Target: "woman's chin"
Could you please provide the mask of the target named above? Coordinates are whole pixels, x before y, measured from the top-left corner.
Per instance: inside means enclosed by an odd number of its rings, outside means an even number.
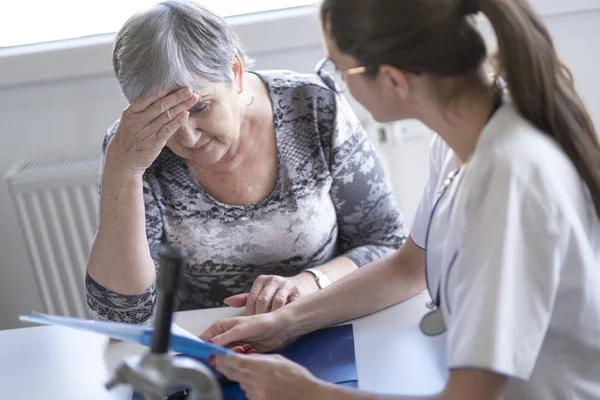
[[[238,153],[238,148],[239,140],[238,142],[226,147],[226,146],[222,145],[224,146],[218,151],[219,155],[218,161],[216,161],[220,164],[225,164],[233,161],[236,156]]]
[[[224,156],[224,152],[222,148],[215,139],[211,139],[210,141],[203,145],[197,148],[190,149],[186,149],[186,155],[190,158],[194,159],[208,165],[217,163]]]
[[[233,160],[234,157],[228,151],[220,146],[215,146],[211,151],[206,151],[199,153],[198,152],[191,154],[191,157],[197,161],[198,163],[203,165],[206,167],[212,165],[216,166],[226,164]]]
[[[198,164],[206,166],[213,165],[221,165],[230,163],[234,160],[237,153],[237,145],[226,146],[214,138],[205,144],[196,148],[185,148],[181,149],[181,152],[176,152],[177,155],[188,160],[193,161]]]

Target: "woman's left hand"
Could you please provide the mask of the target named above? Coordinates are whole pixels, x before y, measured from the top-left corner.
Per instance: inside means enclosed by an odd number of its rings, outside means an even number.
[[[279,355],[269,355],[257,354],[245,355],[217,355],[213,360],[216,369],[225,375],[228,379],[238,382],[249,400],[257,400],[284,399],[295,400],[314,399],[318,397],[317,393],[321,390],[323,383],[315,377],[305,368]]]
[[[285,277],[273,275],[262,275],[256,278],[249,293],[243,293],[226,298],[223,302],[232,307],[246,307],[246,315],[251,315],[264,313],[274,311],[299,298],[318,290],[318,286],[310,273],[301,273],[293,277]]]

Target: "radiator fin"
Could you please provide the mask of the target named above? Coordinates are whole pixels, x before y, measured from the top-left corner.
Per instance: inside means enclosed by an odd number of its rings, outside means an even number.
[[[54,314],[86,318],[86,312],[84,282],[86,263],[96,229],[98,208],[98,182],[101,160],[100,153],[91,151],[86,153],[29,159],[17,166],[7,177],[8,186],[16,208],[21,229],[45,309],[40,311]]]

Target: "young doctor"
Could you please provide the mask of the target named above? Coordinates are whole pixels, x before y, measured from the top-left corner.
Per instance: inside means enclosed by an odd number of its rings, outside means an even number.
[[[431,146],[432,170],[412,229],[411,240],[396,254],[357,271],[321,291],[271,313],[218,321],[202,337],[218,344],[247,343],[259,351],[273,350],[301,334],[387,307],[420,287],[419,268],[424,259],[417,246],[426,248],[426,277],[434,305],[420,325],[425,334],[447,333],[447,362],[450,373],[446,388],[434,399],[597,399],[600,392],[600,146],[590,118],[575,91],[569,74],[559,61],[547,30],[526,0],[325,0],[320,9],[329,63],[335,65],[353,94],[380,122],[416,117],[440,135]],[[407,399],[401,396],[383,396],[340,388],[320,381],[303,368],[280,357],[268,355],[239,355],[215,358],[216,367],[230,378],[240,382],[249,399]],[[498,72],[506,83],[506,97],[499,82],[487,80],[482,70],[486,55],[485,45],[470,16],[482,11],[495,29],[499,47]],[[319,69],[324,81],[334,90],[342,89]]]

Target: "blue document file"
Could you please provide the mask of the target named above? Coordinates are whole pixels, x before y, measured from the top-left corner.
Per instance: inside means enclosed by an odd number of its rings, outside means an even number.
[[[285,348],[275,352],[307,368],[316,377],[328,382],[349,387],[358,388],[358,383],[354,347],[353,329],[351,324],[323,329],[304,336]],[[223,382],[223,378],[217,371],[213,370],[222,383],[224,400],[246,400],[244,393],[237,383]]]
[[[323,329],[304,336],[285,348],[275,352],[304,366],[317,377],[328,382],[349,387],[358,388],[358,383],[355,358],[353,331],[352,325],[349,324],[335,327]],[[244,393],[237,383],[229,381],[217,371],[212,368],[207,360],[196,357],[192,357],[206,365],[216,376],[221,384],[224,400],[246,400]],[[185,399],[185,395],[177,396],[187,388],[179,386],[172,389],[172,397],[181,400]],[[132,400],[144,400],[140,394],[135,393]],[[178,354],[182,357],[190,357],[185,354]]]
[[[357,387],[357,375],[354,346],[353,328],[351,324],[323,329],[304,336],[286,348],[277,352],[287,358],[296,362],[310,370],[316,377],[331,383],[344,384],[353,387]]]

